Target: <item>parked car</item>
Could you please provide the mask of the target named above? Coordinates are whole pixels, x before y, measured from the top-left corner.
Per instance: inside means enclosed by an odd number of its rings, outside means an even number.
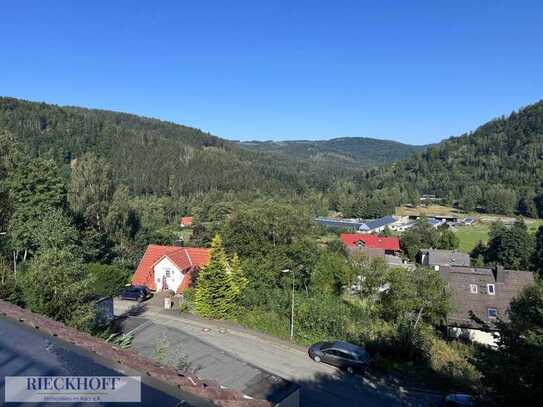
[[[120,296],[119,294],[120,299],[127,300],[133,300],[141,302],[148,298],[150,294],[150,292],[147,287],[141,286],[129,286],[121,291]]]
[[[322,362],[346,370],[351,374],[366,367],[369,362],[369,356],[366,350],[363,348],[344,341],[336,341],[334,342],[320,342],[311,346],[308,351],[309,356],[316,362]]]
[[[450,394],[444,397],[443,402],[443,407],[475,407],[476,405],[475,399],[470,395],[457,393],[459,394]]]

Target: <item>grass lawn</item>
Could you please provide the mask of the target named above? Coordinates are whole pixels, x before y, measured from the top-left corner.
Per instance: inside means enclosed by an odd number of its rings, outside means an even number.
[[[465,252],[469,252],[476,246],[479,241],[486,243],[489,238],[489,232],[491,223],[500,220],[507,224],[511,224],[517,219],[513,216],[508,216],[492,214],[485,214],[473,212],[466,213],[458,209],[442,205],[432,204],[425,206],[410,207],[404,206],[396,208],[395,214],[398,216],[419,215],[424,215],[428,216],[435,215],[454,215],[460,218],[469,217],[478,218],[480,222],[472,226],[459,227],[456,233],[460,240],[459,250]],[[534,234],[541,225],[543,225],[543,220],[537,219],[524,218],[530,233]]]
[[[180,238],[185,242],[189,241],[192,233],[192,229],[190,228],[183,228],[179,233]]]
[[[458,229],[456,233],[460,241],[459,250],[463,252],[471,252],[474,247],[475,247],[480,240],[484,243],[488,242],[489,235],[490,225],[485,223],[479,223],[472,226],[465,226]]]
[[[465,252],[469,252],[476,246],[479,241],[486,243],[489,238],[490,223],[481,222],[472,226],[465,226],[458,229],[456,233],[460,240],[459,250]],[[529,234],[535,234],[538,228],[543,224],[543,220],[525,219],[528,228]]]

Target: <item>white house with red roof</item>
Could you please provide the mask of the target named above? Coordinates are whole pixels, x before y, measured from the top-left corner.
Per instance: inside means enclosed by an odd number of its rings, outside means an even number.
[[[183,228],[192,226],[193,217],[191,216],[180,217],[180,226]]]
[[[154,245],[153,244],[148,246],[132,278],[132,284],[144,286],[154,291],[169,290],[179,293],[193,285],[197,277],[199,270],[209,263],[209,249],[200,248]]]

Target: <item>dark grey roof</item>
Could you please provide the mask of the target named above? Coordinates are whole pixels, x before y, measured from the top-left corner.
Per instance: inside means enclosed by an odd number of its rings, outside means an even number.
[[[318,218],[316,220],[318,223],[324,226],[341,229],[345,229],[361,231],[370,231],[396,222],[395,217],[391,216],[387,216],[377,219],[362,220],[342,219]]]
[[[364,222],[368,227],[371,230],[379,228],[388,225],[392,224],[396,222],[396,219],[392,216],[386,216],[381,218],[372,220],[365,220]]]
[[[365,223],[351,220],[347,219],[338,219],[316,218],[316,222],[324,226],[334,228],[340,229],[355,230],[367,230]]]
[[[433,266],[433,265],[456,266],[470,266],[471,260],[469,254],[457,251],[446,250],[432,249],[425,250],[421,250],[428,255],[428,265]]]
[[[487,317],[487,312],[490,307],[496,309],[499,318],[507,320],[507,314],[510,302],[527,286],[533,284],[534,280],[533,273],[525,271],[515,271],[499,269],[466,267],[444,266],[439,271],[441,277],[449,288],[451,296],[450,300],[452,309],[448,316],[448,325],[480,329],[481,327],[470,318],[470,312],[486,323],[492,328],[495,320]],[[487,284],[494,284],[494,295],[489,294]],[[477,285],[477,293],[471,293],[470,285]]]

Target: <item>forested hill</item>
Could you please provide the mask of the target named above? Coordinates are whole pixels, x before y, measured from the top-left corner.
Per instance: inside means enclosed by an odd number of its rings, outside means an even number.
[[[427,146],[408,145],[393,141],[359,137],[345,137],[319,141],[300,140],[286,141],[250,141],[240,142],[241,146],[250,150],[275,154],[284,157],[300,160],[309,160],[333,163],[348,167],[368,167],[407,158],[415,152],[423,150]]]
[[[416,154],[410,158],[366,173],[363,182],[367,190],[395,186],[407,191],[417,191],[421,193],[431,193],[446,198],[450,202],[458,200],[460,205],[469,210],[479,207],[491,212],[506,213],[518,213],[530,216],[543,216],[543,100],[508,116],[493,120],[480,127],[472,133],[449,139]]]
[[[33,156],[51,157],[68,169],[71,162],[88,152],[92,152],[112,163],[115,181],[127,185],[133,193],[182,196],[212,191],[232,191],[299,192],[309,189],[324,190],[333,182],[335,176],[342,177],[345,172],[335,166],[332,170],[321,163],[298,162],[244,149],[235,144],[190,127],[124,113],[73,107],[65,107],[4,97],[0,99],[0,130],[6,130],[13,134],[17,140],[28,146]]]

